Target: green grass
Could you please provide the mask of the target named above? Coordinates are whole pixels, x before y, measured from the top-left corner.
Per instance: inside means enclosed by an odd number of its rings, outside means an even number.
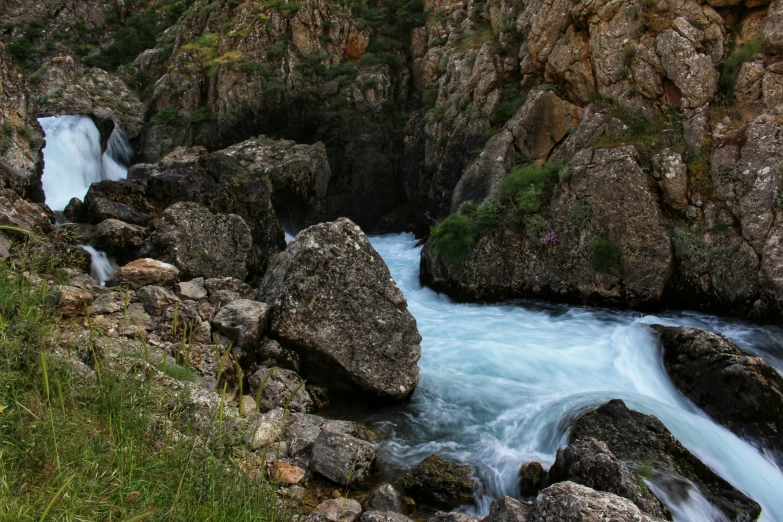
[[[244,521],[274,522],[288,518],[274,491],[275,485],[251,480],[229,460],[236,448],[226,431],[211,428],[223,423],[214,418],[198,434],[182,408],[172,410],[172,403],[183,399],[151,377],[134,379],[103,366],[98,378],[82,378],[52,353],[60,327],[53,319],[51,291],[15,274],[3,264],[0,268],[0,520],[28,521],[55,520]],[[164,437],[161,419],[166,419],[170,427],[184,435],[177,440]]]
[[[458,213],[451,215],[435,226],[431,228],[431,239],[437,253],[443,256],[453,264],[457,264],[462,261],[467,254],[471,251],[475,242],[475,229],[471,219]]]
[[[531,163],[515,166],[512,170],[501,182],[499,186],[499,195],[501,202],[511,201],[522,215],[530,215],[540,212],[548,205],[559,179],[559,173],[562,166],[558,163],[548,163],[541,165]]]

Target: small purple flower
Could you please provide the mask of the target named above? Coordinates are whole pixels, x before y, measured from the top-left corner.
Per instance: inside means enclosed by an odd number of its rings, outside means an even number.
[[[559,241],[557,235],[555,231],[551,231],[539,239],[540,245],[543,246],[549,246]]]

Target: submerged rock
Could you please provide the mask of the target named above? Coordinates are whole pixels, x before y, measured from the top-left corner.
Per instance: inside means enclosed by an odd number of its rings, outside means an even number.
[[[473,494],[475,483],[470,467],[448,462],[436,455],[432,455],[424,460],[412,471],[405,475],[404,482],[406,493],[413,497],[416,501],[444,508],[452,508],[460,505],[473,503],[475,499]]]
[[[303,363],[317,379],[330,386],[362,390],[365,399],[400,400],[410,396],[418,382],[420,349],[421,338],[412,315],[408,312],[405,298],[392,279],[387,267],[359,227],[349,220],[342,218],[334,222],[320,224],[301,231],[284,252],[274,258],[259,287],[262,299],[272,306],[270,329],[284,345],[294,347],[304,359]]]
[[[522,465],[519,472],[520,480],[520,494],[524,497],[533,497],[537,495],[539,491],[549,485],[549,473],[544,469],[540,463],[534,461],[527,464]]]
[[[761,358],[748,355],[721,335],[695,328],[683,327],[665,327],[654,324],[653,328],[659,332],[664,349],[664,364],[675,386],[687,397],[719,423],[723,424],[739,435],[752,440],[757,439],[778,453],[778,459],[783,455],[783,379],[778,372]]]
[[[694,482],[709,501],[733,520],[755,520],[762,510],[757,503],[725,481],[683,447],[656,417],[629,410],[622,400],[614,400],[580,417],[571,428],[570,443],[591,437],[605,442],[611,453],[623,461],[636,463],[653,462],[656,469],[665,472],[673,472]]]

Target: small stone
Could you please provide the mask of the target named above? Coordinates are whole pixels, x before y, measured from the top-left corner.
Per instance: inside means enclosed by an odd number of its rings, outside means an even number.
[[[404,505],[403,496],[390,484],[384,484],[375,489],[367,498],[362,505],[366,511],[385,512],[404,513]]]
[[[210,303],[221,306],[225,306],[235,300],[240,299],[254,300],[255,294],[250,286],[240,280],[230,277],[224,278],[214,278],[206,279],[204,283],[209,295],[209,299]]]
[[[171,304],[172,305],[180,300],[169,290],[159,286],[149,285],[136,290],[136,295],[143,305],[146,312],[153,316],[162,316]]]
[[[58,288],[57,303],[57,310],[61,315],[65,316],[84,315],[86,307],[90,305],[94,298],[93,294],[85,290],[70,286],[61,286]]]
[[[250,430],[247,437],[247,442],[252,450],[257,450],[279,440],[287,422],[284,415],[282,408],[278,408],[259,416],[255,422],[251,423]]]
[[[312,470],[337,483],[343,485],[363,483],[369,476],[376,457],[376,447],[372,444],[354,437],[327,429],[323,429],[313,445],[311,465]]]
[[[147,285],[167,286],[173,283],[178,279],[179,273],[176,267],[170,264],[148,258],[133,261],[119,268],[106,282],[106,286],[126,286],[132,289],[137,289]]]
[[[266,411],[287,405],[289,411],[306,413],[312,410],[313,402],[306,390],[302,385],[302,381],[299,375],[294,372],[280,368],[264,368],[254,373],[248,380],[254,397],[258,389],[262,388],[259,397],[258,406],[261,411]]]
[[[208,297],[208,292],[205,286],[205,280],[202,276],[189,281],[178,283],[178,289],[180,296],[186,299],[190,299],[196,301]]]
[[[275,463],[274,474],[275,478],[280,482],[289,485],[293,485],[298,484],[304,480],[305,474],[305,470],[297,466],[288,464],[279,460]]]
[[[253,414],[258,412],[258,408],[252,395],[243,395],[241,401],[239,405],[239,412],[240,416],[244,417],[248,417]]]
[[[270,310],[269,306],[264,303],[243,299],[238,299],[220,309],[213,319],[214,327],[233,340],[236,346],[250,347],[255,345],[266,328],[268,322]]]
[[[358,501],[341,497],[328,500],[318,505],[313,512],[316,515],[320,518],[321,522],[355,522],[361,514],[361,507]]]

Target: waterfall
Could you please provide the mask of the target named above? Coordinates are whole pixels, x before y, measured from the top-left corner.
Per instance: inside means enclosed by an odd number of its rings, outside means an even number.
[[[91,246],[85,245],[81,245],[79,246],[91,255],[91,276],[96,279],[102,284],[117,270],[118,265],[108,258],[105,252],[99,251]]]
[[[92,120],[84,116],[58,116],[38,119],[45,133],[46,145],[43,150],[45,165],[42,181],[46,204],[55,211],[63,210],[70,200],[75,197],[83,199],[91,184],[105,179],[119,180],[127,177],[127,167],[133,155],[133,151],[123,130],[117,125],[109,139],[106,152],[101,152],[100,133]]]

